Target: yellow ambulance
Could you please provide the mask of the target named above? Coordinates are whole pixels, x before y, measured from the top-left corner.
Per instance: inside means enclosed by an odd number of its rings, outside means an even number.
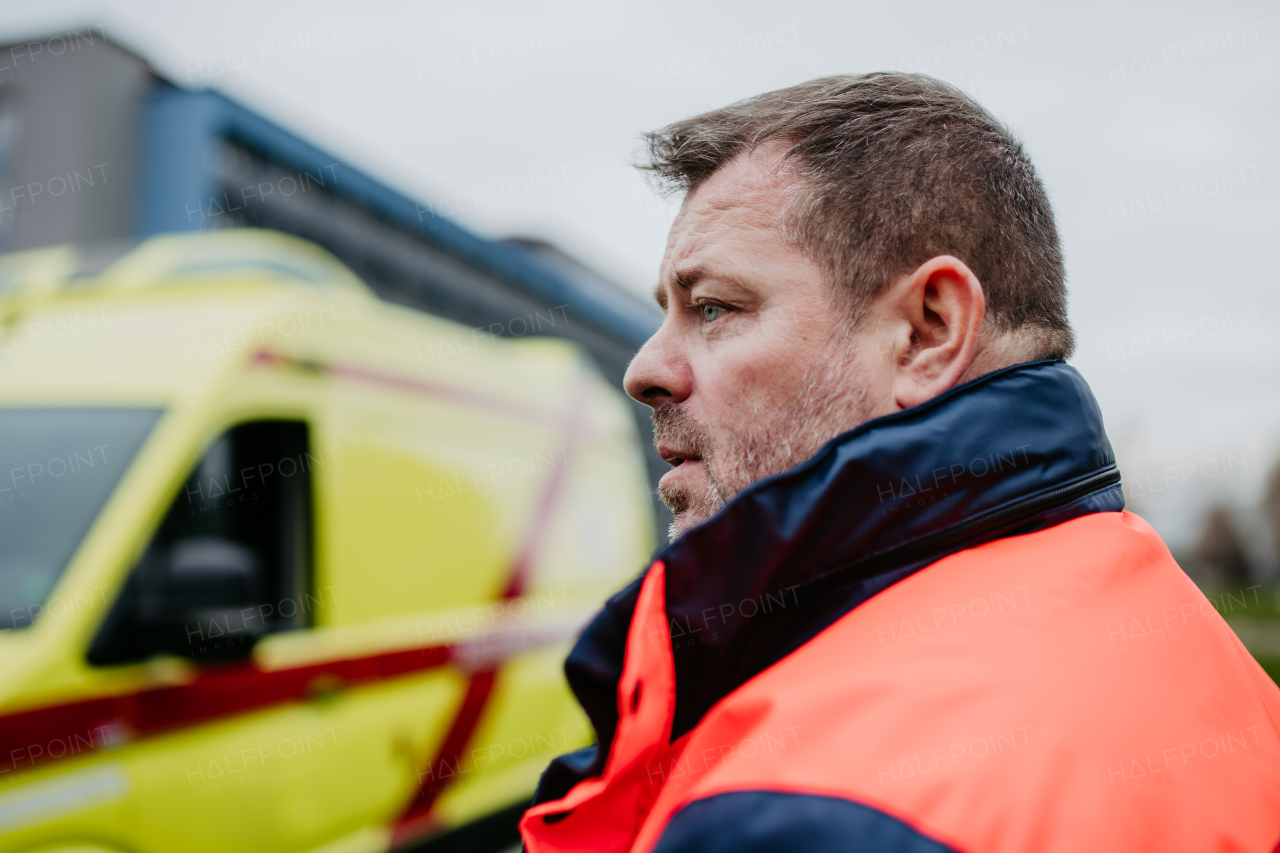
[[[641,451],[627,404],[573,343],[551,338],[501,339],[381,301],[342,265],[312,243],[257,229],[153,237],[89,276],[85,250],[60,246],[0,257],[0,851],[251,853],[386,851],[447,842],[459,850],[511,843],[510,828],[551,756],[590,743],[591,733],[563,681],[562,660],[573,638],[606,597],[644,565],[654,530]]]

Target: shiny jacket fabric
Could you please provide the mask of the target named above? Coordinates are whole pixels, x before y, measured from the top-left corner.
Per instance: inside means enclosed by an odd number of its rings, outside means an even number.
[[[520,828],[531,853],[555,851],[786,851],[1273,850],[1280,839],[1280,693],[1142,520],[1124,511],[1118,473],[1095,400],[1077,371],[1061,362],[1035,362],[990,374],[913,409],[873,421],[833,440],[809,462],[743,490],[720,514],[661,551],[644,576],[612,599],[580,639],[565,666],[571,685],[595,727],[599,745],[553,761]]]

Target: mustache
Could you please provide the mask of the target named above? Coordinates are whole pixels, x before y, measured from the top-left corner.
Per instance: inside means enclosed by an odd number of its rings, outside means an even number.
[[[694,454],[705,460],[708,456],[709,446],[705,431],[688,412],[675,404],[667,404],[651,411],[651,417],[655,444],[666,444]]]

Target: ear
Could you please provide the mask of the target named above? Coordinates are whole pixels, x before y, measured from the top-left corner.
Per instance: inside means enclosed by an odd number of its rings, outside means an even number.
[[[891,286],[887,307],[894,326],[902,331],[896,336],[900,344],[895,360],[892,393],[899,408],[911,408],[937,396],[960,382],[973,363],[979,349],[981,327],[985,316],[985,298],[981,284],[967,265],[953,256],[943,255],[931,259]]]

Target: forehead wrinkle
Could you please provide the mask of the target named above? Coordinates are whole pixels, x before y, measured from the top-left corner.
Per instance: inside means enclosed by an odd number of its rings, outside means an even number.
[[[689,261],[710,246],[715,249],[717,233],[750,230],[780,231],[779,215],[798,176],[783,169],[782,149],[747,152],[721,168],[684,200],[672,231],[670,248],[661,277],[653,292],[654,299],[664,311],[668,309],[667,288],[691,289],[700,278],[711,274],[704,260]]]
[[[778,215],[791,193],[803,179],[802,175],[790,168],[786,155],[788,148],[780,144],[772,144],[743,153],[712,174],[686,201],[690,211],[705,215],[727,214],[730,219],[741,219],[745,225],[761,228],[776,227]]]
[[[770,229],[776,226],[778,211],[784,199],[784,189],[777,181],[766,184],[750,184],[745,191],[721,192],[702,200],[692,211],[701,220],[702,232],[716,227]]]
[[[668,288],[689,291],[705,278],[733,277],[742,253],[759,240],[749,234],[754,231],[776,231],[773,212],[756,205],[744,204],[741,198],[726,200],[705,211],[697,211],[682,234],[676,239],[663,271],[663,282]]]
[[[693,285],[689,280],[690,276],[699,277],[703,272],[699,263],[688,264],[688,259],[699,251],[703,241],[700,232],[705,231],[708,225],[701,216],[690,216],[687,206],[682,212],[673,228],[667,255],[660,270],[659,282],[654,286],[653,297],[658,304],[664,311],[668,308],[667,289],[677,287],[686,290]]]

